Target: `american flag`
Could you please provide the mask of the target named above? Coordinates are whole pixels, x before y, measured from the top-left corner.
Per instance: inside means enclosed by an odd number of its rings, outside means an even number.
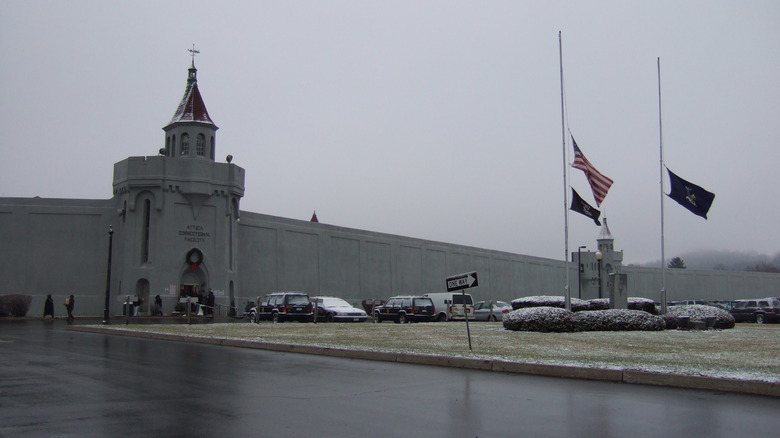
[[[582,170],[584,172],[591,187],[597,206],[600,206],[606,196],[609,189],[613,183],[613,180],[600,173],[587,159],[577,145],[573,137],[572,136],[572,141],[574,149],[575,157],[572,167]]]

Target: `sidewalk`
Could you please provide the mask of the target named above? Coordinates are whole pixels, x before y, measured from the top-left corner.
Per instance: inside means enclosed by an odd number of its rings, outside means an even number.
[[[502,360],[391,352],[357,350],[340,348],[311,346],[224,338],[200,337],[158,333],[132,331],[125,327],[69,325],[65,329],[84,332],[120,335],[162,340],[179,341],[293,353],[311,354],[355,359],[370,360],[449,367],[562,378],[569,378],[704,390],[731,392],[774,397],[780,397],[780,383],[750,380],[724,379],[708,377],[654,372],[626,369],[605,369],[599,368],[514,362]],[[182,323],[179,317],[163,317],[172,323]],[[141,317],[132,317],[130,321],[139,322]],[[153,317],[156,321],[161,317]]]

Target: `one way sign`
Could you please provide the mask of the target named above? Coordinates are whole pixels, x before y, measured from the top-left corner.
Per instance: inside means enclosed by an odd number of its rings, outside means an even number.
[[[453,276],[446,279],[447,285],[447,291],[449,292],[478,286],[477,272],[471,272]]]

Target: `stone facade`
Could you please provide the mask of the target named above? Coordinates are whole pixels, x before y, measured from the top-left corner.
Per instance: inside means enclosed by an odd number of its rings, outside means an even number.
[[[529,295],[563,295],[568,271],[572,297],[598,298],[599,280],[603,297],[610,274],[626,275],[629,295],[660,300],[660,269],[622,267],[623,251],[614,251],[614,241],[605,222],[596,243],[601,255],[601,268],[593,251],[572,252],[573,263],[453,244],[240,211],[240,201],[244,193],[245,172],[227,157],[224,162],[216,162],[216,126],[208,115],[197,85],[197,70],[190,67],[184,95],[170,123],[164,127],[166,145],[157,156],[127,158],[114,165],[113,198],[106,200],[24,198],[0,198],[0,294],[19,293],[33,295],[32,316],[41,312],[46,294],[52,294],[61,313],[64,296],[76,295],[76,315],[102,315],[108,276],[109,226],[113,232],[110,292],[111,314],[121,313],[124,297],[134,294],[144,299],[143,313],[156,294],[162,296],[164,313],[170,313],[182,294],[213,289],[222,314],[232,305],[241,313],[246,302],[271,291],[302,290],[312,295],[336,295],[353,302],[397,295],[446,291],[445,278],[461,273],[477,271],[480,285],[468,291],[478,300],[508,300]],[[666,270],[668,299],[730,299],[778,295],[780,274],[715,271]]]

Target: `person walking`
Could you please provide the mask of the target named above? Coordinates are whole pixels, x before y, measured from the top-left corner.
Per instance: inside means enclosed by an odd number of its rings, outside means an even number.
[[[212,317],[213,318],[215,302],[215,296],[212,289],[210,288],[208,293],[206,297],[206,311],[207,315]]]
[[[66,299],[64,304],[67,310],[68,315],[67,318],[67,322],[71,325],[74,320],[73,312],[75,304],[75,299],[73,294],[72,294],[67,298]]]
[[[154,315],[157,316],[163,316],[162,305],[162,300],[159,294],[155,296],[154,303]]]
[[[51,294],[48,294],[45,302],[44,309],[43,317],[44,319],[49,315],[50,315],[53,322],[54,318],[54,301]]]

